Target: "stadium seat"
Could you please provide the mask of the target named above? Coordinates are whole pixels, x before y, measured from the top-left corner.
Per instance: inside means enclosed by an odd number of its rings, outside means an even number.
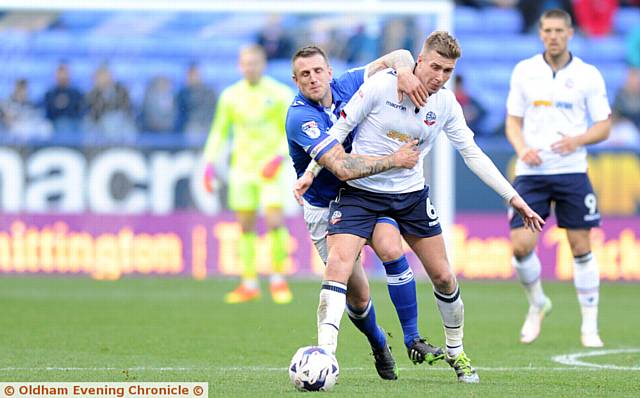
[[[30,35],[28,33],[21,31],[5,30],[0,32],[0,54],[3,58],[12,56],[15,54],[22,54],[28,51],[30,45],[31,39]]]
[[[508,33],[513,34],[521,32],[523,23],[521,14],[514,8],[487,7],[480,12],[478,23],[482,28],[483,34],[497,34]]]
[[[82,11],[66,11],[59,14],[56,26],[58,28],[66,29],[76,31],[85,31],[98,25],[103,21],[109,18],[112,14],[111,12],[99,11],[90,11],[84,10]]]
[[[625,55],[625,43],[622,37],[612,36],[613,37],[594,38],[590,39],[584,49],[582,57],[585,61],[590,63],[607,62],[617,62],[624,63]]]
[[[479,12],[476,8],[460,6],[456,7],[454,15],[453,14],[454,22],[453,20],[454,31],[457,36],[464,35],[473,35],[482,32],[482,20]]]
[[[614,32],[624,36],[632,29],[640,24],[640,8],[624,7],[619,7],[614,17]]]

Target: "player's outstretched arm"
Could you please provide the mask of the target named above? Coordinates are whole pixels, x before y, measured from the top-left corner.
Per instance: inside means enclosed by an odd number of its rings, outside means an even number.
[[[523,219],[524,224],[525,228],[529,229],[534,232],[538,232],[542,231],[542,227],[545,223],[543,219],[534,211],[527,204],[518,194],[512,197],[509,203],[520,215]]]
[[[544,224],[544,220],[526,204],[526,203],[517,193],[511,184],[507,181],[487,155],[474,143],[473,144],[460,150],[466,165],[484,182],[493,189],[515,209],[523,218],[525,226],[533,231],[541,231]]]

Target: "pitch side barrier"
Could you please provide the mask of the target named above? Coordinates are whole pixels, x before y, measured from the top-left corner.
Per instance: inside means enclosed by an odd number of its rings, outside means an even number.
[[[201,149],[203,141],[178,135],[161,136],[142,134],[128,143],[75,137],[63,137],[26,143],[4,140],[0,146],[0,204],[3,215],[0,225],[0,274],[45,274],[86,275],[98,279],[117,279],[127,275],[163,275],[199,278],[234,274],[237,270],[236,246],[241,229],[230,212],[224,210],[224,183],[215,195],[207,194],[201,184]],[[594,230],[593,249],[601,265],[601,275],[604,280],[640,281],[640,217],[636,212],[640,168],[638,152],[626,151],[600,151],[590,159],[590,173],[599,196],[604,220],[602,228]],[[513,279],[506,210],[498,199],[493,208],[479,210],[473,206],[494,200],[495,194],[487,189],[462,165],[456,169],[458,207],[450,233],[456,273],[463,278]],[[293,204],[286,221],[291,234],[287,273],[304,276],[320,275],[324,267],[315,254],[297,205]],[[545,279],[571,280],[571,253],[562,230],[556,228],[552,218],[544,229],[539,250]],[[261,233],[258,240],[259,273],[270,273],[268,240]],[[486,147],[487,151],[506,174],[513,155],[505,149]],[[364,259],[369,274],[383,275],[383,268],[367,248]],[[417,261],[407,248],[408,257],[417,275],[425,276]],[[463,199],[473,197],[467,205]]]

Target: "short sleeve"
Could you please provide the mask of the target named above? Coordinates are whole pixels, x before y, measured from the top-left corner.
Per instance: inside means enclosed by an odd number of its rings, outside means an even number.
[[[526,109],[526,99],[522,84],[522,64],[518,64],[513,70],[510,82],[510,88],[507,100],[507,114],[518,117],[524,117]]]
[[[314,115],[310,112],[305,112],[290,118],[287,122],[287,134],[289,139],[299,145],[312,158],[317,161],[330,149],[338,143],[335,138],[327,134],[327,126],[320,115]]]
[[[350,98],[360,87],[364,83],[365,79],[366,67],[360,67],[351,69],[339,76],[336,80],[336,86],[341,89],[346,98]]]
[[[586,94],[586,103],[588,111],[592,121],[596,122],[605,120],[611,115],[611,109],[608,100],[604,79],[598,70],[593,66],[591,78],[588,80],[589,84]]]
[[[380,94],[379,91],[383,90],[387,83],[383,80],[385,76],[379,75],[374,75],[360,86],[342,111],[341,117],[347,120],[348,125],[350,129],[355,128],[371,111],[374,107]]]

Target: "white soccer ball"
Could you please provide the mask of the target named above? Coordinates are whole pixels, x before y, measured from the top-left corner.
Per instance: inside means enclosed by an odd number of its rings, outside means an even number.
[[[339,374],[339,367],[335,357],[324,349],[316,346],[307,346],[297,350],[292,359],[289,368],[289,374],[291,381],[298,390],[303,391],[328,391],[336,384]]]

